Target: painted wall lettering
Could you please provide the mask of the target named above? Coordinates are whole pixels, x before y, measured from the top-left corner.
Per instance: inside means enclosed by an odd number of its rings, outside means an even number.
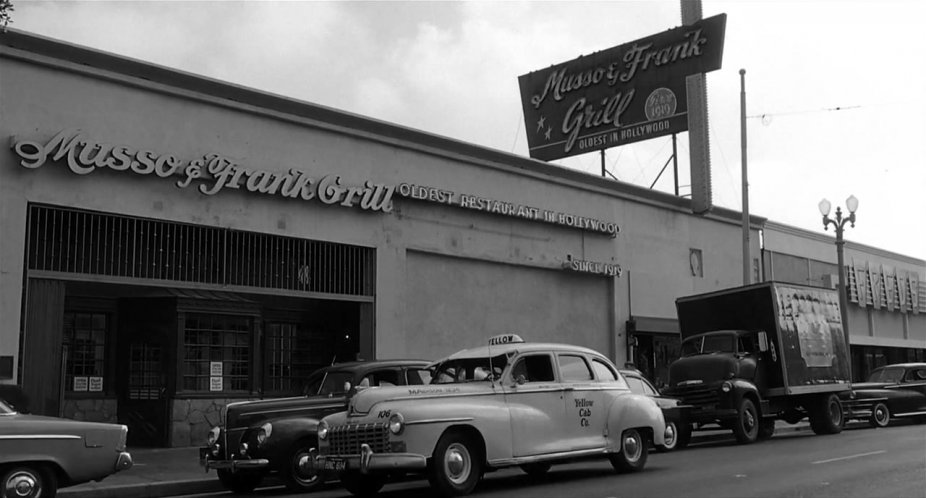
[[[501,200],[486,198],[433,187],[406,183],[401,183],[396,188],[396,193],[400,196],[413,199],[450,205],[496,214],[516,217],[560,225],[608,235],[615,237],[620,231],[620,227],[615,223],[577,215],[548,210]]]
[[[224,156],[212,153],[185,163],[175,155],[96,141],[77,130],[63,130],[46,142],[12,139],[12,148],[21,160],[19,165],[29,169],[36,169],[48,162],[66,161],[68,167],[74,174],[87,175],[99,169],[110,169],[116,171],[129,171],[141,175],[155,175],[162,178],[183,177],[175,182],[178,188],[186,188],[196,181],[200,193],[213,196],[224,189],[240,189],[251,192],[309,201],[315,199],[325,204],[359,208],[372,211],[391,212],[394,186],[367,181],[360,185],[344,185],[341,176],[331,175],[313,178],[296,169],[290,169],[283,173],[243,166]]]

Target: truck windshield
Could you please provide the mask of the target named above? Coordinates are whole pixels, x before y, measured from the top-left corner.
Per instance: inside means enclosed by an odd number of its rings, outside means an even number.
[[[494,357],[464,358],[449,360],[440,364],[432,378],[431,384],[448,384],[492,380],[500,378],[507,363],[507,356],[503,354]]]
[[[697,337],[684,341],[681,346],[681,356],[691,356],[701,354],[707,354],[721,352],[726,352],[731,353],[735,351],[735,347],[734,336],[730,334],[718,334],[714,335],[708,335]]]

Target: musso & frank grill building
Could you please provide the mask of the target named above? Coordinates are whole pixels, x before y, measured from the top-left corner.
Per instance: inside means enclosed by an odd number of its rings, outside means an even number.
[[[9,29],[0,39],[0,132],[10,140],[0,162],[0,383],[22,385],[34,413],[128,424],[133,445],[184,446],[199,444],[228,401],[298,393],[308,372],[335,360],[404,357],[436,358],[511,331],[528,339],[567,342],[597,349],[621,364],[632,362],[658,383],[665,380],[667,364],[679,353],[674,298],[742,284],[740,213],[720,208],[694,215],[689,200],[542,162]],[[926,335],[925,261],[849,242],[850,324],[855,377],[885,362],[923,360]],[[829,286],[836,279],[835,251],[830,237],[751,217],[755,278]]]

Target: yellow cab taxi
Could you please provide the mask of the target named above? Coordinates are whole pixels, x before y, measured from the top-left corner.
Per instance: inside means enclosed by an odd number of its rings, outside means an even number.
[[[307,464],[331,477],[337,476],[347,490],[356,495],[375,495],[391,476],[424,473],[436,492],[446,497],[470,494],[485,472],[516,465],[532,476],[547,472],[552,464],[591,458],[608,458],[615,470],[631,472],[643,470],[650,445],[664,445],[665,424],[662,412],[652,398],[632,393],[618,369],[605,356],[588,348],[562,344],[524,342],[519,336],[512,334],[492,337],[485,346],[460,351],[432,365],[432,380],[428,385],[368,388],[350,399],[348,410],[327,416],[318,425],[318,446]]]

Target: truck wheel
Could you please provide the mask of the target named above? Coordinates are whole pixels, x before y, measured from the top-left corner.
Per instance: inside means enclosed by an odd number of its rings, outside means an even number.
[[[733,431],[738,443],[743,444],[749,444],[755,442],[758,438],[760,420],[754,403],[749,398],[742,398],[739,404],[737,412],[737,418],[733,426]]]
[[[771,438],[774,434],[775,430],[775,419],[762,419],[759,426],[758,439],[762,440],[766,440]]]
[[[872,413],[870,417],[869,422],[872,427],[881,428],[886,427],[889,425],[891,417],[889,408],[884,403],[880,402],[874,405],[872,409]]]
[[[262,481],[263,475],[256,473],[246,473],[242,472],[234,473],[226,469],[218,469],[217,474],[220,481],[226,489],[235,493],[251,493]]]
[[[284,462],[284,466],[281,470],[282,477],[285,485],[290,491],[297,492],[307,492],[315,490],[322,484],[322,480],[319,474],[312,468],[307,465],[307,461],[309,457],[309,450],[316,446],[315,442],[310,440],[304,440],[293,445],[287,453]]]
[[[36,498],[55,497],[57,490],[57,481],[53,471],[39,464],[23,466],[13,466],[3,473],[0,482],[0,495],[4,498]]]
[[[360,472],[351,471],[341,473],[339,479],[342,486],[354,496],[363,497],[375,496],[385,484],[385,477],[380,475],[361,474]]]
[[[621,447],[618,453],[608,455],[611,464],[614,469],[620,472],[638,472],[644,469],[648,457],[647,440],[641,432],[637,429],[626,429],[621,436]]]
[[[678,445],[679,429],[677,424],[672,421],[666,421],[664,436],[665,444],[656,446],[657,451],[666,452],[676,449]]]
[[[842,431],[843,423],[843,414],[842,405],[836,394],[830,394],[821,397],[816,400],[817,404],[810,413],[811,428],[817,435],[830,434],[835,434]]]
[[[445,496],[460,496],[468,494],[473,490],[483,475],[483,456],[471,439],[461,432],[457,431],[452,431],[443,435],[436,445],[431,461],[431,466],[428,477],[431,484],[440,493]]]

